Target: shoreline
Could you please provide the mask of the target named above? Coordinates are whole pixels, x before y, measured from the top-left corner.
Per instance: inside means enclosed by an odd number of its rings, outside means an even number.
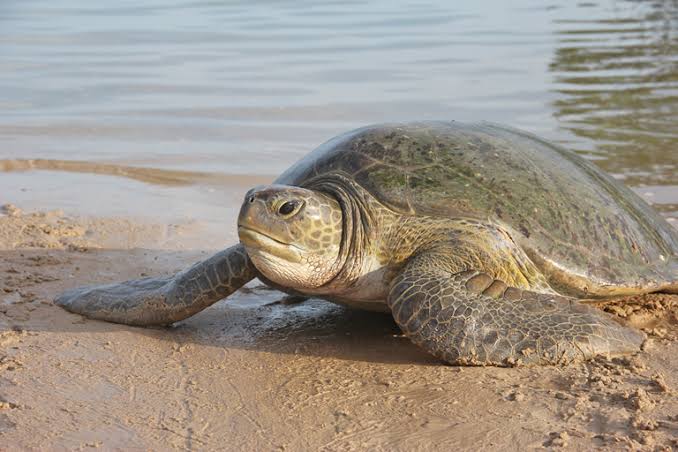
[[[255,173],[230,174],[218,172],[188,171],[101,161],[33,159],[0,159],[0,168],[4,189],[0,203],[13,202],[26,209],[45,212],[56,206],[69,214],[84,217],[111,217],[128,219],[136,223],[155,223],[164,224],[192,222],[204,228],[202,235],[205,245],[216,249],[214,241],[236,241],[235,220],[245,193],[254,186],[270,184],[277,176]],[[676,200],[678,185],[662,185],[648,186],[638,180],[632,180],[636,184],[627,186],[655,209],[673,226],[678,228],[678,204]],[[629,175],[615,175],[616,178],[627,184]]]

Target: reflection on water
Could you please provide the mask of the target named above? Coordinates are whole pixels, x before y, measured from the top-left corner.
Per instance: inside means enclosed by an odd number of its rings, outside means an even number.
[[[570,2],[563,0],[485,0],[474,2],[383,0],[368,2],[260,1],[147,0],[104,2],[81,0],[0,1],[0,161],[40,160],[52,169],[125,175],[149,182],[211,184],[223,174],[244,176],[243,184],[277,174],[321,142],[342,131],[370,123],[411,119],[491,120],[523,128],[576,149],[639,190],[668,215],[678,217],[678,4],[675,0]],[[41,179],[0,172],[0,203],[42,199]],[[118,203],[133,202],[153,211],[155,204],[142,193]],[[78,191],[75,173],[71,202],[89,194]],[[163,169],[171,172],[137,172],[129,166]],[[70,159],[89,163],[69,164]]]
[[[555,87],[558,97],[554,102],[556,116],[564,127],[583,139],[578,144],[583,145],[604,169],[625,179],[629,185],[672,185],[678,192],[678,2],[670,0],[624,1],[592,7],[586,16],[574,19],[558,19],[554,21],[558,42],[550,69],[555,75]],[[672,201],[678,205],[678,193],[674,193]]]

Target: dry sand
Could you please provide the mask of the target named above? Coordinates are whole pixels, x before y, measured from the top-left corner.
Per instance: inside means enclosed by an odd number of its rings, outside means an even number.
[[[636,356],[582,363],[565,367],[523,368],[461,368],[442,364],[410,344],[387,315],[349,310],[317,300],[294,304],[283,302],[281,294],[254,284],[173,328],[145,329],[87,320],[53,306],[51,299],[62,290],[76,286],[173,272],[213,251],[194,251],[200,233],[189,227],[140,224],[120,219],[71,218],[60,212],[24,214],[9,207],[0,218],[0,450],[86,449],[277,450],[504,450],[549,449],[670,450],[678,448],[678,298],[658,295],[605,307],[651,333],[647,348]]]

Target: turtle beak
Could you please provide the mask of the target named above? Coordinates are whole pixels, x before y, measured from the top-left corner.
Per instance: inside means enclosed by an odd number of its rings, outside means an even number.
[[[282,258],[289,262],[298,263],[302,261],[302,257],[299,249],[293,245],[280,242],[269,236],[254,229],[249,228],[245,226],[238,226],[238,233],[240,241],[247,247]]]

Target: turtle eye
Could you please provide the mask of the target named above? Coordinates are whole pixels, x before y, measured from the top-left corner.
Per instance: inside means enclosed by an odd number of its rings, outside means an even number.
[[[279,214],[286,216],[292,214],[297,208],[300,202],[293,200],[292,201],[288,201],[284,203],[280,206],[278,210]]]

